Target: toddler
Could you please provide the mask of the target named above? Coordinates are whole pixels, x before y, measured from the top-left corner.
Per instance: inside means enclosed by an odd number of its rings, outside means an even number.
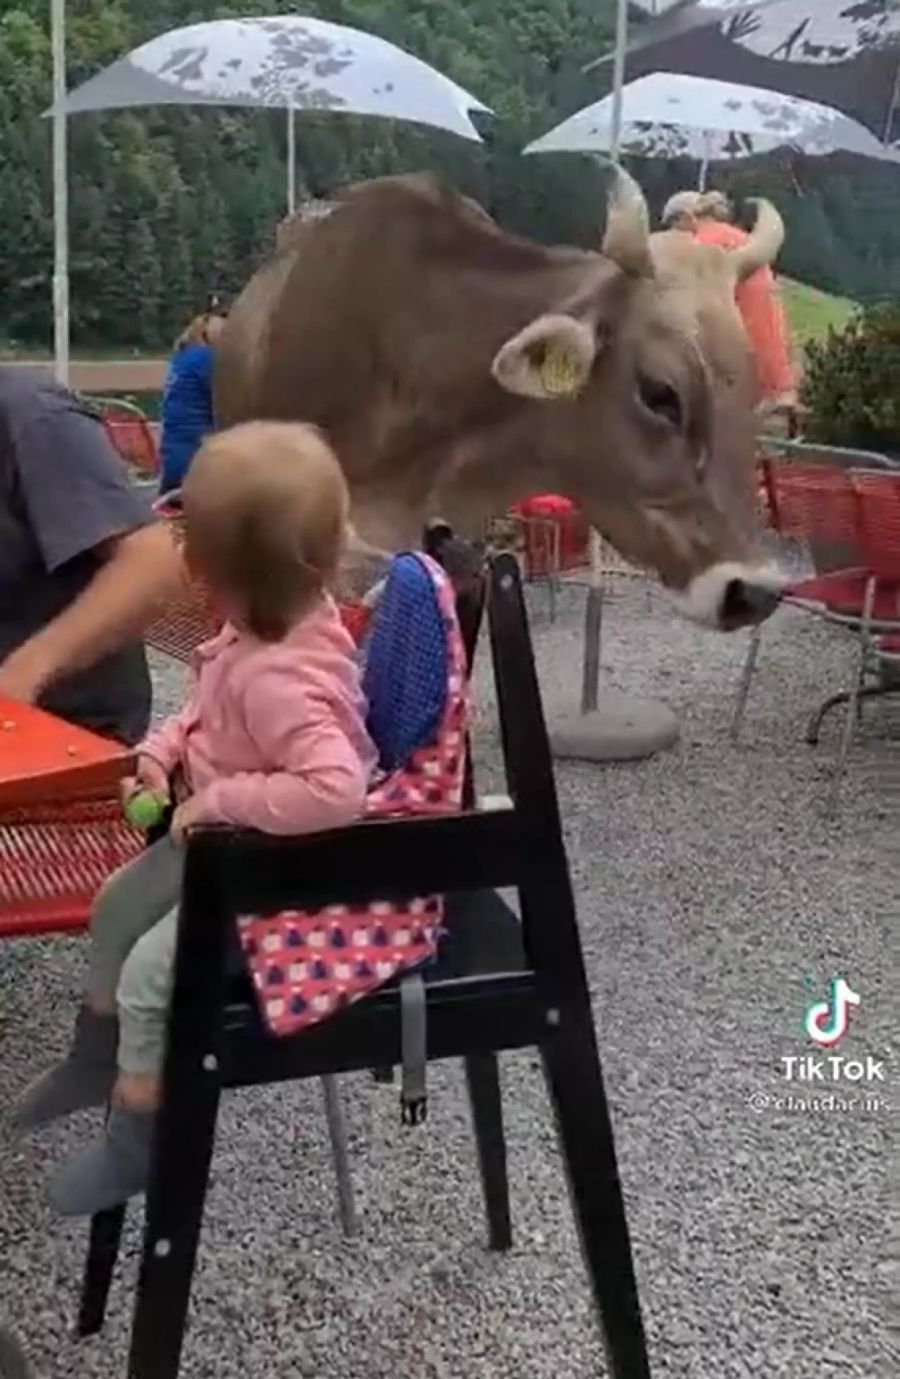
[[[377,756],[365,729],[365,709],[353,645],[328,590],[342,555],[348,508],[348,494],[338,462],[318,431],[303,425],[251,423],[209,438],[194,460],[183,489],[186,560],[192,576],[205,582],[225,620],[220,634],[198,650],[196,684],[186,707],[149,736],[138,750],[137,775],[124,790],[147,789],[174,803],[171,831],[109,880],[93,907],[89,985],[67,1058],[33,1085],[17,1111],[23,1130],[113,1099],[104,1136],[60,1172],[51,1189],[52,1202],[63,1214],[86,1215],[118,1204],[146,1187],[155,1112],[159,1103],[186,834],[196,825],[218,823],[288,835],[345,825],[361,815]]]

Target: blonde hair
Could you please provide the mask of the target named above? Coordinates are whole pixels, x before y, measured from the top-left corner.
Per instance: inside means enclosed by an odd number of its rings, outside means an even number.
[[[241,621],[262,641],[280,641],[333,582],[343,554],[349,507],[348,492],[340,464],[321,432],[311,425],[251,421],[207,438],[192,462],[182,488],[186,558],[191,569],[236,606]]]
[[[706,192],[688,190],[674,194],[665,205],[662,216],[663,226],[668,227],[673,222],[683,217],[702,218],[730,221],[733,216],[733,207],[729,199],[724,193],[714,190]]]
[[[212,310],[195,316],[189,323],[175,342],[175,351],[180,350],[192,344],[214,344],[224,328],[227,318],[226,314],[220,311]]]

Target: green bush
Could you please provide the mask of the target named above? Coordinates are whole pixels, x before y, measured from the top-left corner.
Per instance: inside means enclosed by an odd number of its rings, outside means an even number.
[[[830,445],[886,452],[900,456],[900,301],[862,310],[843,329],[831,329],[823,340],[807,343],[802,399],[808,411],[806,437]]]

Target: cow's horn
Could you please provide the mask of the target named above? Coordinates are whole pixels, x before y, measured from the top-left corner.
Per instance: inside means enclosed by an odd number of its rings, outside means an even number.
[[[747,242],[731,251],[730,255],[737,279],[741,281],[760,268],[774,263],[783,244],[785,236],[785,228],[781,215],[769,201],[762,199],[754,199],[757,215],[755,226]]]
[[[646,200],[640,187],[628,173],[617,166],[609,200],[606,230],[602,247],[602,253],[627,274],[634,277],[653,277],[653,266],[650,251],[650,236],[649,215]]]

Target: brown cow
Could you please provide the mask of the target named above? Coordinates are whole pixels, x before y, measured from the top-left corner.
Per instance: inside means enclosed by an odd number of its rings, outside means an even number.
[[[215,411],[223,426],[253,417],[312,420],[324,428],[339,453],[352,490],[354,523],[363,540],[389,550],[416,537],[425,519],[439,513],[464,532],[483,528],[485,518],[531,490],[566,492],[624,556],[655,569],[691,616],[726,629],[757,621],[775,606],[774,581],[754,559],[755,518],[753,385],[747,342],[734,301],[734,283],[777,254],[784,231],[775,209],[761,202],[756,230],[747,245],[729,254],[674,232],[650,235],[644,194],[625,173],[617,174],[601,253],[539,245],[503,232],[476,204],[422,176],[381,179],[345,190],[328,216],[298,227],[255,276],[235,305],[218,352]]]

